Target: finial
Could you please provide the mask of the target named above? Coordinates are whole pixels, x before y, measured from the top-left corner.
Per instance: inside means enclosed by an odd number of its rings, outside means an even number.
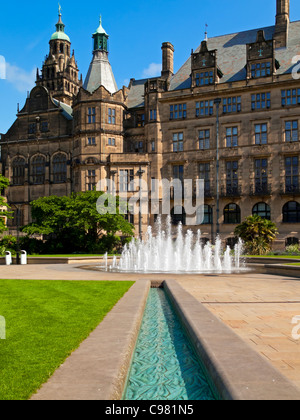
[[[102,15],[100,15],[100,27],[102,24]]]
[[[62,16],[61,11],[62,9],[60,4],[58,2],[59,9],[58,7],[59,12],[59,16]]]
[[[208,34],[207,30],[208,26],[209,25],[205,24],[205,41],[208,41]]]

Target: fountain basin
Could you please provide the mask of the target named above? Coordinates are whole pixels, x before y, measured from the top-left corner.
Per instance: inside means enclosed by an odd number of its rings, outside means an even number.
[[[183,232],[183,227],[181,223],[177,227],[175,235],[170,217],[168,217],[163,227],[160,217],[156,222],[153,229],[149,225],[145,240],[137,239],[133,239],[129,244],[125,246],[120,259],[114,257],[112,263],[109,263],[107,254],[105,253],[103,266],[98,268],[106,269],[106,271],[131,273],[177,273],[181,274],[192,273],[197,273],[201,274],[206,273],[226,273],[239,272],[245,268],[241,257],[244,244],[239,240],[232,251],[229,246],[223,249],[221,239],[217,237],[213,246],[210,242],[202,244],[201,233],[199,229],[196,235],[189,229],[185,235]]]

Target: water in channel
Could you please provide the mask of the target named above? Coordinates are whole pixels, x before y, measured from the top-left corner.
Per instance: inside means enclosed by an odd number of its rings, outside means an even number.
[[[197,358],[173,309],[163,289],[151,289],[146,307],[144,316],[127,384],[123,398],[125,400],[214,400],[215,397],[209,385]]]

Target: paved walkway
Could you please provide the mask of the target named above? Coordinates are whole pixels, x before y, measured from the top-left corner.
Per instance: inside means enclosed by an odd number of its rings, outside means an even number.
[[[295,316],[300,316],[300,281],[284,277],[253,274],[239,277],[235,276],[216,277],[194,280],[179,279],[178,282],[189,292],[200,301],[213,313],[267,359],[287,377],[291,380],[300,388],[300,340],[293,339],[292,334],[293,327],[292,320]]]
[[[104,273],[79,269],[77,265],[30,265],[26,266],[0,266],[0,278],[4,279],[75,280],[123,280],[158,279],[175,278],[181,285],[185,289],[201,302],[213,313],[267,359],[300,388],[300,340],[293,339],[292,334],[293,327],[292,320],[295,316],[300,316],[300,279],[293,279],[288,277],[257,274],[231,275],[218,276],[212,275],[206,276],[186,275],[182,276],[168,275],[141,275]]]

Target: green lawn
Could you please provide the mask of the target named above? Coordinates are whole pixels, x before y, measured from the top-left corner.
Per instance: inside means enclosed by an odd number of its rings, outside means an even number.
[[[106,315],[133,284],[132,282],[52,281],[6,280],[0,280],[0,316],[4,316],[6,323],[6,340],[0,340],[0,400],[26,400],[43,384],[64,361],[99,324]]]
[[[284,265],[295,266],[300,266],[300,263],[287,263]]]
[[[248,255],[243,257],[248,258],[274,258],[292,259],[299,259],[300,261],[300,256],[296,256],[282,255],[277,256],[261,255],[260,256],[256,255]]]
[[[104,256],[104,254],[63,254],[49,255],[33,254],[29,254],[28,257],[38,257],[43,258],[48,257],[46,258],[53,257],[73,258],[84,257],[96,257],[103,258]],[[121,255],[112,254],[108,254],[108,256],[114,256],[116,255],[117,257]],[[6,255],[0,255],[0,257],[4,257]],[[11,255],[15,256],[15,252]]]

